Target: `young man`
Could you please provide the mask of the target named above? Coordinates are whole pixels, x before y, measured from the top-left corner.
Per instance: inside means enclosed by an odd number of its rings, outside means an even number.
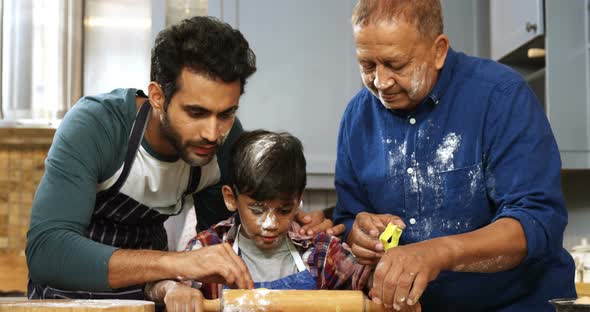
[[[252,280],[246,267],[230,248],[216,246],[189,253],[169,253],[164,222],[168,217],[193,208],[193,193],[213,188],[206,198],[214,201],[221,196],[216,185],[220,179],[220,169],[215,154],[242,130],[235,115],[247,78],[255,72],[255,56],[242,34],[228,25],[210,17],[194,17],[162,31],[157,36],[151,59],[151,82],[148,87],[149,97],[134,89],[118,89],[106,94],[82,98],[66,116],[56,134],[47,158],[45,174],[35,195],[27,241],[26,252],[30,277],[29,298],[125,298],[142,299],[144,282],[177,277],[231,281],[232,286],[246,288],[252,287]],[[213,214],[208,221],[220,221],[226,210],[222,204],[207,210]],[[210,266],[202,258],[212,259],[218,265]]]
[[[298,210],[306,183],[306,164],[301,143],[298,139],[286,133],[276,133],[259,130],[242,134],[233,147],[230,159],[228,184],[223,186],[223,195],[228,209],[238,212],[236,216],[221,222],[207,230],[200,233],[187,245],[187,252],[209,247],[223,245],[234,250],[245,262],[257,287],[272,289],[363,289],[373,268],[357,264],[351,252],[335,237],[322,233],[315,236],[303,236],[299,234],[299,224],[292,222]],[[199,311],[203,296],[212,299],[218,297],[223,285],[218,283],[203,283],[199,291],[177,281],[162,281],[146,288],[148,298],[165,303],[169,310]],[[216,265],[213,261],[208,265]]]
[[[441,6],[439,0],[360,0],[353,13],[352,23],[361,76],[366,86],[350,102],[341,121],[336,169],[337,206],[334,213],[336,222],[346,224],[349,230],[347,240],[360,263],[378,263],[371,293],[373,300],[397,309],[420,302],[425,311],[553,311],[548,299],[576,296],[573,281],[573,261],[562,245],[567,216],[560,184],[560,166],[559,151],[542,107],[523,79],[514,71],[493,61],[470,57],[449,48],[449,39],[443,32]],[[400,247],[384,251],[376,236],[389,221],[406,225]]]

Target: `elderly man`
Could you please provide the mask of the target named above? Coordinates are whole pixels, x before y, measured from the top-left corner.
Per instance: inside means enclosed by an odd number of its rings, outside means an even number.
[[[542,107],[523,79],[514,71],[493,61],[467,56],[450,49],[448,37],[443,34],[441,6],[439,0],[360,0],[353,12],[352,21],[357,54],[364,87],[351,101],[342,118],[339,135],[335,183],[338,196],[335,221],[347,225],[347,240],[362,263],[377,263],[371,295],[373,300],[395,309],[420,306],[427,311],[552,311],[548,299],[575,296],[572,259],[562,246],[563,232],[568,219],[560,184],[560,160],[557,145]],[[390,221],[405,228],[401,238],[401,246],[384,252],[377,236]]]

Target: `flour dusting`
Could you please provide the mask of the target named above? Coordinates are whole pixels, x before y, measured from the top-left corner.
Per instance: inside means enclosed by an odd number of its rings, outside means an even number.
[[[270,311],[270,306],[271,302],[267,296],[272,292],[272,290],[264,289],[255,289],[248,294],[244,294],[238,297],[230,298],[223,298],[223,312],[239,312]]]
[[[446,135],[436,151],[436,157],[435,161],[437,166],[440,171],[453,170],[454,168],[453,158],[461,143],[461,136],[454,133],[450,133]]]
[[[404,165],[406,156],[406,146],[407,146],[405,141],[401,144],[397,145],[397,141],[393,141],[393,146],[388,152],[390,175],[394,176],[400,174],[403,170]]]

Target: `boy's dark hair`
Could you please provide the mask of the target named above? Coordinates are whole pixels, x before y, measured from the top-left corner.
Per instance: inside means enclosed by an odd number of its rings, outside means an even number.
[[[233,29],[229,24],[224,23],[213,17],[198,16],[183,20],[180,24],[169,27],[158,33],[151,54],[151,67],[150,80],[158,83],[164,91],[166,109],[172,97],[178,89],[177,82],[182,69],[186,68],[196,73],[202,74],[212,79],[220,79],[225,82],[241,81],[241,93],[243,93],[247,78],[256,71],[256,61],[254,52],[250,49],[248,43],[239,30]]]
[[[300,196],[303,192],[306,185],[306,164],[301,141],[287,132],[276,133],[263,130],[255,130],[250,132],[244,132],[233,145],[229,162],[229,173],[228,182],[236,194],[244,194],[258,201],[277,199],[290,199],[295,195]]]

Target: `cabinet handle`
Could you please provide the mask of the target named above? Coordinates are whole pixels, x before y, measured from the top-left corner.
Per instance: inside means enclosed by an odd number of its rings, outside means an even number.
[[[537,24],[533,23],[527,22],[525,26],[526,33],[527,32],[535,32],[536,34],[537,30]]]

